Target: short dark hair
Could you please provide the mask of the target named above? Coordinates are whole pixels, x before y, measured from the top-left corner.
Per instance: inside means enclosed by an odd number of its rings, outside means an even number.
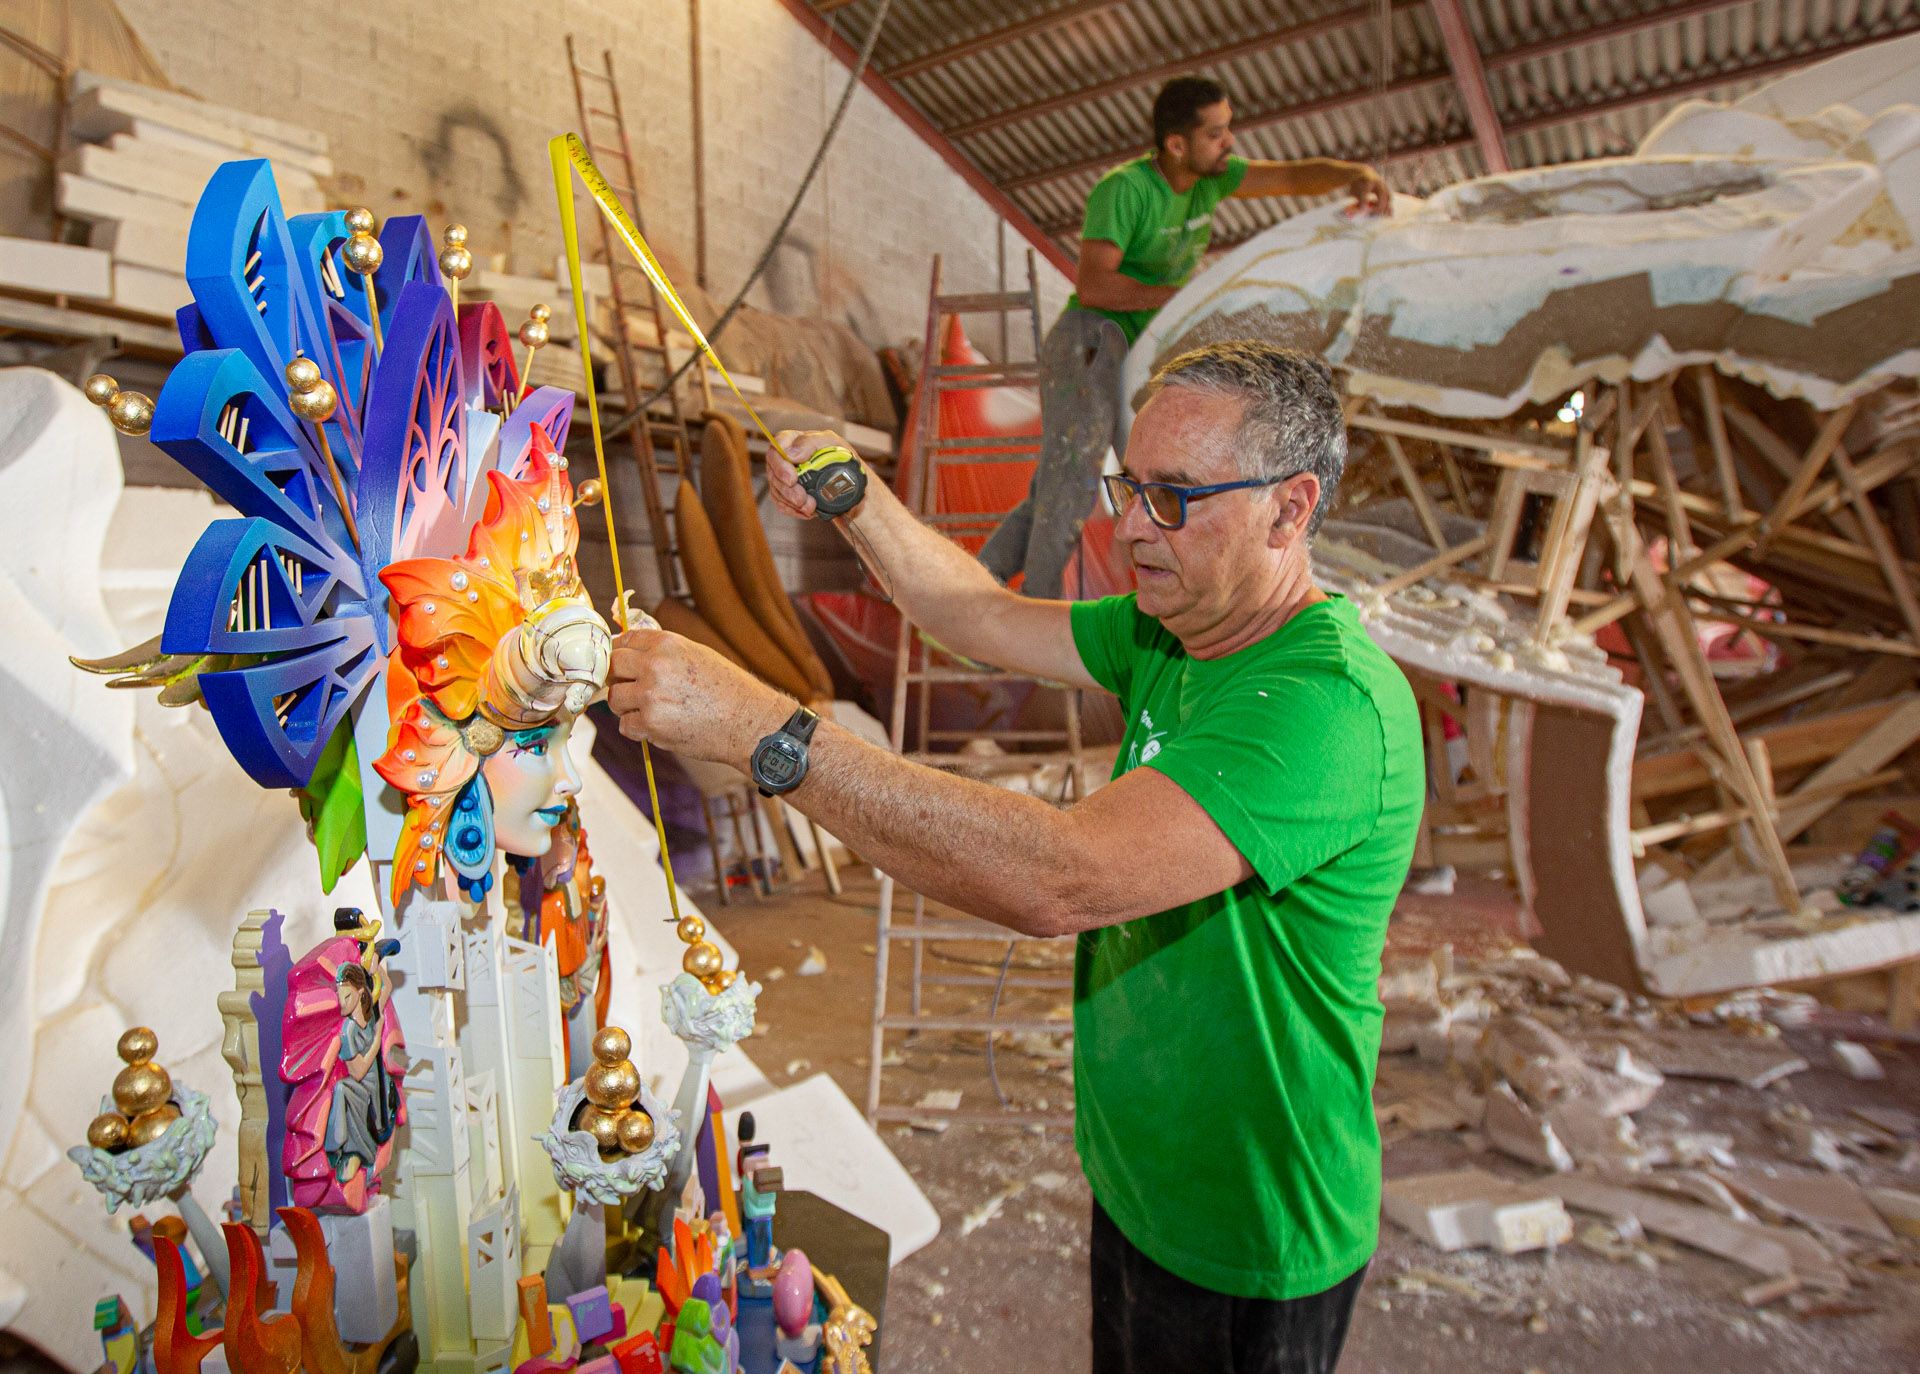
[[[1149,384],[1151,393],[1172,385],[1241,399],[1246,403],[1235,439],[1236,455],[1245,477],[1281,479],[1311,471],[1319,481],[1320,495],[1306,527],[1309,538],[1318,531],[1337,493],[1347,454],[1346,423],[1330,367],[1320,358],[1256,340],[1241,339],[1210,344],[1182,353],[1158,367]]]
[[[1199,124],[1201,110],[1227,99],[1227,92],[1219,82],[1211,78],[1195,74],[1173,77],[1161,87],[1154,100],[1152,115],[1155,148],[1164,148],[1168,137],[1187,134]]]

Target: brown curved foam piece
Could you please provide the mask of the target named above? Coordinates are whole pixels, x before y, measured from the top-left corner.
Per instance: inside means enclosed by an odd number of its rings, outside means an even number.
[[[802,700],[813,700],[812,684],[764,630],[733,582],[712,523],[691,482],[683,478],[676,492],[674,517],[679,554],[697,612],[729,643],[750,672]]]
[[[654,607],[651,613],[662,629],[680,635],[712,649],[743,669],[748,667],[729,643],[694,609],[673,598],[666,598]]]
[[[701,474],[702,499],[719,536],[722,552],[735,585],[761,626],[812,685],[814,697],[830,700],[833,695],[832,679],[812,647],[781,581],[754,498],[745,429],[731,416],[709,410],[702,437]]]

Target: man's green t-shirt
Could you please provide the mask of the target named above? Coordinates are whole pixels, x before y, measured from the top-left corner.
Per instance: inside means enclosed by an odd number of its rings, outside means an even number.
[[[1154,165],[1149,154],[1108,170],[1088,196],[1081,237],[1114,243],[1122,249],[1120,272],[1146,285],[1183,286],[1199,262],[1210,241],[1213,213],[1219,202],[1239,188],[1249,165],[1244,157],[1229,155],[1224,173],[1200,179],[1184,193],[1176,194]],[[1132,345],[1157,311],[1114,311],[1082,306],[1075,294],[1067,307],[1089,309],[1117,322]]]
[[[1377,1247],[1382,1155],[1371,1099],[1383,1014],[1376,988],[1388,917],[1409,869],[1426,783],[1416,702],[1401,671],[1367,636],[1350,601],[1336,596],[1301,609],[1268,638],[1217,660],[1190,660],[1177,639],[1126,595],[1072,606],[1074,642],[1090,675],[1120,698],[1128,724],[1114,776],[1141,765],[1161,771],[1198,802],[1249,862],[1254,876],[1220,895],[1079,936],[1075,973],[1076,1144],[1094,1196],[1126,1236],[1156,1264],[1197,1285],[1240,1297],[1286,1299],[1321,1292],[1355,1273]]]

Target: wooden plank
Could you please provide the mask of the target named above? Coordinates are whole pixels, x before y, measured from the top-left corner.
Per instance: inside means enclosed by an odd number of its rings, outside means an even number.
[[[1530,466],[1564,470],[1567,466],[1568,448],[1510,436],[1485,434],[1390,418],[1370,413],[1358,413],[1348,420],[1349,426],[1373,432],[1422,439],[1463,448],[1507,455],[1516,460],[1545,460],[1541,462],[1509,461],[1509,466]]]
[[[1749,735],[1764,740],[1775,772],[1787,772],[1829,761],[1855,741],[1874,730],[1909,703],[1920,703],[1920,694],[1909,695],[1756,730]],[[1694,746],[1643,757],[1635,762],[1632,792],[1636,799],[1645,801],[1686,792],[1708,785],[1710,780]]]
[[[1694,377],[1705,421],[1716,473],[1727,513],[1731,516],[1743,505],[1726,428],[1716,374],[1711,366],[1702,366],[1694,369]],[[1664,433],[1657,440],[1664,448]]]
[[[1920,695],[1913,695],[1817,770],[1783,800],[1778,829],[1783,840],[1789,840],[1803,832],[1837,803],[1837,795],[1808,800],[1812,789],[1826,789],[1882,769],[1920,738]]]
[[[1855,406],[1850,404],[1830,415],[1801,459],[1787,489],[1776,503],[1773,509],[1794,513],[1799,511],[1802,503],[1811,491],[1822,467],[1838,450],[1838,445],[1853,417]],[[1771,531],[1756,542],[1755,557],[1764,557],[1776,534]]]
[[[1537,646],[1547,646],[1559,627],[1575,590],[1573,586],[1587,543],[1608,463],[1607,450],[1592,443],[1590,433],[1583,429],[1576,446],[1574,491],[1556,503],[1554,523],[1550,527],[1539,580],[1540,598],[1533,637]]]
[[[1381,436],[1402,485],[1405,489],[1431,545],[1438,551],[1445,551],[1449,546],[1436,512],[1422,482],[1397,437],[1389,433]]]
[[[1649,617],[1670,663],[1675,668],[1696,719],[1706,728],[1708,751],[1702,758],[1718,784],[1731,793],[1731,801],[1764,818],[1767,810],[1737,733],[1704,656],[1690,611],[1683,598],[1663,595],[1658,585],[1658,576],[1629,521],[1615,535],[1633,551],[1631,574],[1638,593],[1657,602]],[[1757,823],[1752,827],[1763,869],[1784,909],[1790,913],[1801,910],[1799,893],[1782,842],[1770,823]]]
[[[1836,441],[1832,451],[1831,459],[1843,488],[1847,493],[1865,536],[1916,646],[1920,646],[1920,602],[1889,535],[1870,499],[1858,489],[1856,473],[1848,456]]]
[[[1373,590],[1380,596],[1388,596],[1470,558],[1487,548],[1487,537],[1483,535],[1451,548],[1431,559],[1376,585]]]

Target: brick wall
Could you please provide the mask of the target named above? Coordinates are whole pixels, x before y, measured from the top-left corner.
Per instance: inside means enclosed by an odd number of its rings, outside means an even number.
[[[688,0],[473,0],[456,7],[411,0],[320,8],[287,0],[120,0],[120,8],[177,85],[210,100],[307,124],[331,137],[342,202],[367,203],[380,217],[412,211],[468,224],[477,257],[506,253],[509,271],[547,274],[560,244],[545,141],[578,123],[563,38],[571,32],[585,54],[611,48],[641,175],[642,208],[650,236],[689,277],[694,262]],[[987,204],[863,87],[781,253],[751,301],[766,308],[843,317],[872,345],[920,337],[930,256],[943,253],[949,290],[986,290],[995,283],[997,218]],[[723,300],[731,297],[763,248],[817,145],[847,72],[774,0],[701,0],[706,154],[708,285]],[[1042,299],[1050,316],[1064,300],[1068,284],[1043,263]],[[1022,271],[1025,242],[1008,233],[1009,272]]]

